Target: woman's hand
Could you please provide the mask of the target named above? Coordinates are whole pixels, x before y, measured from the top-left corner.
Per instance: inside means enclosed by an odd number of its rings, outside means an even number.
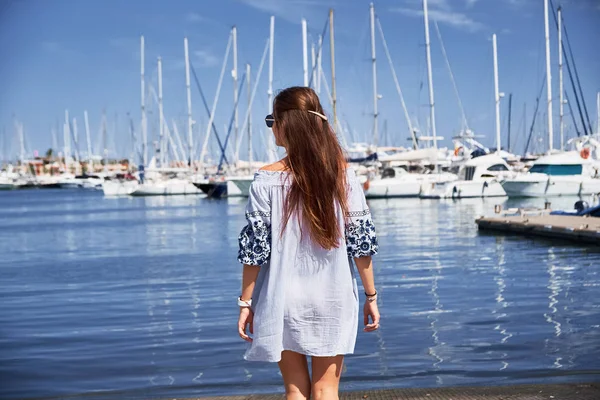
[[[253,334],[253,313],[250,307],[240,307],[240,311],[238,325],[238,332],[240,337],[246,341],[252,342],[252,338],[246,333],[246,326],[249,325],[249,330],[250,334]]]
[[[379,327],[380,316],[377,305],[376,301],[369,301],[367,300],[364,305],[363,311],[364,317],[364,324],[365,326],[364,331],[369,332],[377,330]],[[369,318],[371,319],[372,323],[369,323]]]

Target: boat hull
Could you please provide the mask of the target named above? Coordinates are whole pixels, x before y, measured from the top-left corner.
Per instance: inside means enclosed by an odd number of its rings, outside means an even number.
[[[421,198],[438,199],[447,199],[476,198],[499,197],[504,197],[507,195],[500,182],[494,179],[487,180],[483,179],[467,181],[462,180],[451,182],[435,183],[426,187],[421,194]]]
[[[421,182],[417,181],[401,180],[391,178],[389,179],[383,179],[370,182],[365,185],[365,197],[369,199],[380,198],[405,198],[418,197],[421,192]]]
[[[526,177],[503,181],[502,185],[504,189],[509,197],[547,197],[570,196],[583,196],[595,194],[600,192],[600,179],[592,178],[588,178],[581,176],[546,176],[534,179]]]
[[[196,195],[202,193],[191,182],[160,182],[158,183],[147,183],[141,184],[130,194],[133,196],[157,196],[180,195]]]
[[[139,183],[136,181],[105,181],[102,185],[102,189],[105,196],[125,196],[129,195],[135,191],[139,187]]]
[[[251,183],[252,185],[253,178],[232,178],[227,182],[230,182],[234,184],[237,188],[239,190],[240,194],[239,196],[248,197],[249,195],[250,189]],[[229,191],[229,187],[228,185],[228,189]]]
[[[214,198],[219,198],[227,196],[227,182],[200,182],[198,183],[194,183],[194,186],[200,190],[209,197]]]

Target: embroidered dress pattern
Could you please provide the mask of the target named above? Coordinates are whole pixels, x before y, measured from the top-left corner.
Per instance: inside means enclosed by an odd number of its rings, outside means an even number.
[[[357,218],[350,221],[346,226],[346,240],[348,257],[355,258],[370,256],[377,254],[379,248],[374,225],[370,217],[364,218]],[[366,216],[370,214],[369,210],[365,210],[361,212],[348,213],[347,215],[350,216],[362,215]]]
[[[241,232],[238,239],[239,245],[238,261],[244,264],[261,266],[267,262],[270,256],[271,244],[271,231],[270,226],[261,220],[255,220],[244,227]]]

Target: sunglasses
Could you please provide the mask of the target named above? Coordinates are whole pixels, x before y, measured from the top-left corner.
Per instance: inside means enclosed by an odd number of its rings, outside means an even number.
[[[272,128],[274,124],[275,120],[272,114],[270,114],[265,117],[265,121],[266,125],[268,128]]]

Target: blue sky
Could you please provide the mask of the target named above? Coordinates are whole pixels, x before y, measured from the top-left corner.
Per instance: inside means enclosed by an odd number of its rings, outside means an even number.
[[[371,135],[373,111],[369,29],[369,1],[349,0],[233,0],[124,1],[110,0],[6,0],[0,7],[0,88],[0,127],[2,156],[15,158],[19,148],[13,121],[14,115],[24,125],[28,151],[44,151],[53,144],[51,129],[59,125],[58,144],[62,146],[62,125],[65,107],[78,121],[80,139],[83,136],[83,110],[89,112],[92,140],[98,148],[101,114],[107,110],[110,155],[128,155],[131,150],[126,113],[130,113],[136,128],[140,128],[139,35],[146,36],[146,73],[149,84],[157,88],[156,59],[162,56],[165,116],[178,121],[180,134],[184,135],[186,106],[183,37],[189,37],[191,58],[209,102],[212,102],[231,26],[238,26],[239,67],[251,62],[255,74],[268,36],[270,15],[276,16],[274,89],[302,84],[302,49],[300,17],[308,19],[309,41],[315,41],[324,26],[330,6],[335,9],[335,28],[338,102],[341,119],[352,130],[355,141],[367,140]],[[544,47],[543,0],[429,0],[433,67],[438,134],[445,137],[443,145],[452,145],[449,139],[461,129],[461,116],[433,21],[437,20],[471,129],[484,136],[482,143],[494,147],[494,107],[491,33],[498,34],[500,90],[507,94],[502,103],[503,138],[505,146],[508,94],[513,93],[513,149],[522,153],[524,141],[523,114],[526,103],[529,126],[545,70]],[[382,0],[375,3],[411,117],[425,130],[427,125],[427,85],[421,0]],[[596,94],[600,89],[600,0],[562,0],[564,14],[591,120],[596,121]],[[407,145],[408,129],[381,42],[377,36],[380,125],[381,143]],[[253,110],[257,156],[262,156],[265,131],[262,120],[267,111],[267,69],[265,65]],[[233,95],[231,74],[226,73],[215,122],[222,136],[232,111]],[[203,139],[208,118],[196,89],[191,89],[197,142]],[[553,97],[558,98],[557,33],[551,18],[551,37]],[[156,134],[158,114],[156,105],[148,106],[155,111],[149,115],[149,135]],[[328,36],[323,49],[324,71],[330,81]],[[539,114],[538,131],[546,131],[544,112]],[[558,139],[558,105],[555,101],[555,143]],[[565,68],[565,83],[575,111],[575,104]],[[565,118],[568,134],[574,135],[570,115]],[[244,90],[240,110],[240,121],[246,111]],[[331,108],[322,92],[324,107],[330,115]]]

